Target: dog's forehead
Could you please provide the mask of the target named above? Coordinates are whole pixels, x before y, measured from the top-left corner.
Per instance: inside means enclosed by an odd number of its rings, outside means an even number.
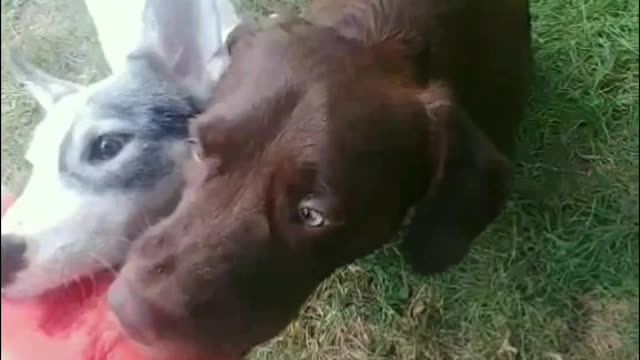
[[[92,113],[92,117],[106,119],[116,119],[129,122],[147,122],[156,120],[153,116],[158,110],[180,114],[193,111],[194,105],[191,101],[186,90],[181,88],[161,75],[151,71],[145,71],[140,67],[136,67],[114,78],[109,84],[100,88],[91,95],[88,100],[88,108]]]
[[[148,98],[139,95],[134,97],[136,90],[142,88],[142,84],[131,84],[129,79],[121,77],[111,77],[87,87],[76,93],[71,94],[63,98],[54,105],[35,129],[31,143],[26,157],[32,164],[45,162],[51,163],[50,159],[59,156],[54,149],[62,149],[65,140],[78,144],[86,143],[82,139],[88,139],[97,134],[119,128],[130,127],[148,118],[144,112],[149,107]]]
[[[334,65],[358,47],[354,42],[342,37],[330,29],[313,25],[304,21],[294,20],[294,21],[282,23],[262,29],[241,38],[234,46],[231,51],[232,57],[231,68],[227,71],[236,82],[248,77],[251,81],[262,78],[288,86],[320,79],[332,71]]]
[[[54,149],[59,149],[64,139],[73,127],[80,114],[86,110],[87,99],[90,95],[91,89],[87,88],[79,92],[68,95],[58,101],[48,112],[43,120],[35,127],[33,135],[25,157],[31,164],[48,163],[52,163],[51,159],[57,158],[57,155]]]
[[[378,136],[368,136],[367,122],[377,117],[389,117],[392,107],[386,104],[384,91],[377,91],[378,82],[371,84],[377,73],[372,73],[370,62],[360,60],[361,47],[329,30],[306,24],[299,24],[297,29],[278,27],[264,30],[248,37],[233,56],[230,68],[216,90],[213,105],[203,118],[203,122],[225,119],[232,129],[251,127],[262,129],[258,137],[256,152],[273,154],[279,159],[296,159],[303,162],[320,163],[329,158],[340,163],[347,160],[335,152],[356,150],[383,145],[364,140],[364,136],[378,141]],[[283,152],[293,156],[282,156]],[[254,135],[245,138],[255,139]]]
[[[180,139],[187,137],[187,122],[200,111],[191,101],[186,91],[150,71],[137,68],[104,80],[63,98],[50,109],[46,117],[37,127],[26,156],[36,170],[63,176],[68,179],[72,174],[76,184],[81,184],[92,189],[147,187],[152,186],[173,170],[173,157],[182,154]],[[109,168],[103,171],[95,170],[83,161],[88,149],[99,137],[116,133],[132,135],[135,140],[123,160],[109,163]]]

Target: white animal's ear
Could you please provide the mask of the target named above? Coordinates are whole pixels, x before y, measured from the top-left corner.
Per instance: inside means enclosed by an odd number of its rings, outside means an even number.
[[[224,37],[239,23],[239,19],[233,6],[229,0],[148,0],[146,5],[144,14],[143,47],[151,50],[175,81],[188,88],[196,95],[207,98],[216,77],[220,74],[218,69],[210,69],[211,65],[217,68],[223,67],[219,64],[229,60],[224,45]]]
[[[59,101],[63,97],[79,91],[82,86],[60,79],[48,74],[42,70],[11,53],[7,56],[8,65],[18,81],[25,85],[28,91],[33,95],[43,108],[47,111]]]
[[[113,73],[119,72],[125,67],[127,56],[137,49],[140,44],[143,26],[143,12],[145,5],[145,0],[85,0],[85,4],[93,22],[105,58]]]
[[[228,36],[241,22],[241,21],[237,13],[236,9],[231,0],[215,0],[219,14],[222,38],[223,43],[219,45],[222,46]]]

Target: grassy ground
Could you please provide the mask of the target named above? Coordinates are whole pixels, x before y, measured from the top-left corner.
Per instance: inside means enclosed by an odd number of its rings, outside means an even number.
[[[506,212],[484,236],[462,266],[442,276],[426,279],[409,275],[394,248],[388,248],[339,272],[321,287],[297,321],[282,336],[255,352],[255,360],[389,359],[638,359],[639,234],[638,189],[639,108],[638,103],[638,0],[533,0],[537,77],[528,120],[521,133],[521,152],[515,194]],[[106,71],[81,0],[2,0],[2,47],[17,44],[30,59],[54,73],[83,83],[101,77]],[[25,168],[20,159],[30,128],[40,116],[33,103],[13,81],[2,66],[2,181],[9,181]],[[243,0],[244,9],[256,13],[276,9],[284,3],[303,7],[307,0]]]

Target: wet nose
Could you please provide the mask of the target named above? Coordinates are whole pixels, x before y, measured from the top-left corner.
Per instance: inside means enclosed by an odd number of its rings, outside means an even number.
[[[156,306],[152,301],[145,298],[137,292],[130,282],[124,279],[118,279],[111,287],[109,293],[109,303],[112,310],[118,319],[122,327],[129,336],[136,341],[146,345],[150,345],[166,332],[171,330],[175,324],[175,320],[165,311]]]
[[[26,266],[26,261],[25,257],[26,249],[26,242],[22,237],[10,234],[3,234],[1,237],[1,256],[0,260],[1,274],[1,287],[3,288],[11,283],[14,279],[16,274]]]

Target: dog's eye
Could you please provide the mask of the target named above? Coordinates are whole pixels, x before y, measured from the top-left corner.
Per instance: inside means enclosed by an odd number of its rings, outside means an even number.
[[[131,138],[131,136],[127,134],[109,134],[107,135],[103,135],[96,138],[91,145],[89,156],[89,162],[99,162],[109,160],[117,156]]]
[[[315,227],[320,227],[325,225],[325,219],[323,214],[319,211],[313,208],[305,206],[299,206],[299,215],[304,224],[308,226]]]

